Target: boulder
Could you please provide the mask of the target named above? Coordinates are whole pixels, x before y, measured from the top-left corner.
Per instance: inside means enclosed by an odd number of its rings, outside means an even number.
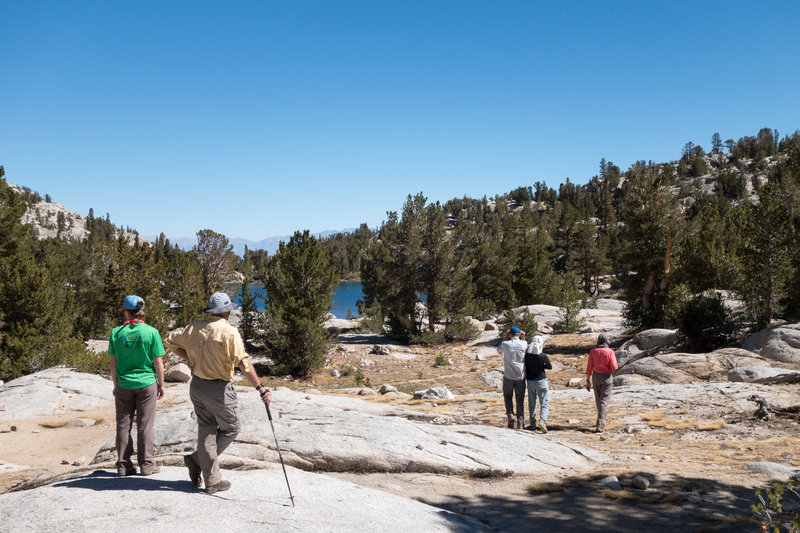
[[[631,486],[639,490],[647,490],[650,485],[650,480],[646,477],[640,474],[633,477],[631,482]]]
[[[184,363],[180,363],[173,366],[166,370],[164,374],[164,378],[166,382],[179,382],[184,383],[190,381],[192,376],[190,368]]]
[[[454,396],[446,386],[438,386],[422,391],[418,391],[414,392],[414,399],[454,399]]]
[[[585,378],[581,377],[575,377],[577,378],[572,378],[567,382],[567,386],[570,387],[581,387],[585,381]]]
[[[325,328],[332,332],[340,331],[343,332],[351,331],[359,327],[361,320],[359,319],[339,319],[332,315],[329,315],[329,318],[322,324]]]
[[[161,472],[147,477],[135,476],[121,478],[108,471],[99,470],[81,476],[32,489],[0,495],[0,513],[3,531],[57,531],[63,533],[89,532],[98,533],[123,529],[132,532],[156,529],[176,532],[218,529],[233,532],[274,531],[321,531],[346,533],[368,529],[375,531],[489,531],[480,521],[383,491],[371,489],[320,474],[287,467],[287,476],[296,507],[291,504],[286,480],[279,465],[267,465],[265,470],[225,471],[222,476],[231,482],[231,490],[209,497],[191,484],[183,467],[161,467]]]
[[[661,383],[689,383],[699,381],[726,381],[728,377],[728,371],[733,368],[743,366],[756,366],[763,360],[750,352],[736,348],[725,348],[709,353],[694,354],[690,353],[678,353],[660,354],[644,357],[628,362],[617,371],[616,375],[635,374],[640,375]]]
[[[110,380],[93,374],[81,373],[65,367],[54,367],[7,382],[0,390],[0,406],[5,406],[0,412],[0,421],[18,420],[98,409],[113,406],[113,386]]]
[[[640,350],[647,350],[660,348],[669,346],[675,342],[677,335],[677,330],[669,329],[649,329],[636,334],[633,339],[634,343],[638,344]]]
[[[619,481],[617,477],[612,475],[604,478],[599,481],[599,482],[607,487],[612,490],[622,490],[622,486]]]
[[[398,390],[395,386],[388,384],[383,384],[380,388],[379,390],[380,394],[386,394],[392,392],[396,393]]]
[[[337,378],[341,377],[341,372],[338,370],[334,369],[330,371],[330,375],[335,378]]]
[[[786,383],[800,383],[800,372],[776,368],[760,366],[748,366],[746,367],[739,367],[731,369],[728,373],[728,380],[734,382],[741,382],[771,384]]]
[[[388,346],[380,345],[374,345],[369,353],[379,355],[383,355],[387,356],[391,354],[391,352]]]
[[[108,351],[109,342],[107,339],[103,340],[96,339],[92,339],[84,342],[85,347],[90,351],[94,353],[102,353]]]
[[[89,427],[93,426],[97,424],[97,420],[90,418],[78,418],[67,421],[67,427]]]
[[[369,359],[363,358],[359,361],[358,365],[362,367],[367,368],[375,366],[375,362]]]
[[[766,328],[750,336],[743,342],[742,347],[746,350],[756,353],[766,358],[787,363],[796,363],[800,362],[800,323],[792,323],[770,328]]]
[[[503,372],[496,370],[491,370],[489,371],[480,373],[479,378],[490,387],[500,390],[502,390],[503,384],[503,379],[504,375]]]
[[[481,347],[476,350],[470,353],[475,356],[475,360],[483,361],[490,357],[495,357],[499,356],[499,355],[495,347]]]
[[[491,322],[487,322],[484,327],[484,331],[494,331],[498,330],[498,326],[496,324]]]
[[[772,462],[756,462],[748,464],[749,469],[764,475],[775,481],[783,481],[800,480],[800,469],[795,468]]]
[[[625,374],[614,376],[614,387],[643,386],[655,383],[655,380],[636,374]]]

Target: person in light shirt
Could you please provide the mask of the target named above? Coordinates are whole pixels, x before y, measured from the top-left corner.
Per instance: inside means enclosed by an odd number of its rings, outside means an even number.
[[[189,471],[190,479],[197,487],[201,487],[201,472],[205,483],[205,491],[210,494],[230,489],[230,482],[222,479],[219,466],[219,455],[233,442],[241,427],[239,416],[237,394],[232,382],[236,367],[258,391],[263,402],[270,403],[272,397],[270,392],[263,384],[250,363],[240,333],[228,321],[231,311],[236,308],[226,293],[216,292],[210,297],[208,307],[203,311],[210,315],[208,319],[198,320],[183,329],[172,332],[164,341],[164,345],[179,357],[190,363],[193,375],[190,386],[190,397],[193,404],[198,425],[198,437],[197,450],[192,454],[184,456],[184,462]]]
[[[503,355],[504,359],[503,393],[508,424],[508,428],[515,428],[514,398],[516,400],[516,429],[523,429],[524,425],[525,368],[525,353],[528,346],[524,340],[525,332],[514,326],[507,331],[504,341],[497,348],[498,352]]]
[[[595,429],[596,433],[602,433],[605,429],[607,412],[613,389],[613,372],[619,369],[615,353],[610,347],[610,340],[606,334],[600,334],[597,341],[597,347],[590,350],[586,373],[586,391],[594,390],[597,412],[597,420]]]

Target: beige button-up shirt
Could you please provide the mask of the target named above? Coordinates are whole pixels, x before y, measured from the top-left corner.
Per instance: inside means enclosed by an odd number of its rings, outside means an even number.
[[[202,379],[232,381],[236,367],[244,360],[245,369],[249,369],[249,363],[241,336],[236,328],[230,325],[226,318],[211,315],[208,319],[198,320],[186,327],[181,331],[172,332],[163,342],[166,348],[172,350],[179,348],[184,349],[192,365],[192,371],[194,375]]]

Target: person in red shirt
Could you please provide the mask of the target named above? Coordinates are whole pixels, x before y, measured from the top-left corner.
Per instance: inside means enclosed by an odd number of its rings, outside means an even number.
[[[603,432],[606,422],[606,416],[613,388],[613,372],[617,370],[618,365],[615,353],[610,347],[610,340],[606,334],[600,334],[597,341],[597,346],[589,352],[586,374],[586,388],[588,392],[594,387],[595,400],[598,413],[595,431],[599,433]]]

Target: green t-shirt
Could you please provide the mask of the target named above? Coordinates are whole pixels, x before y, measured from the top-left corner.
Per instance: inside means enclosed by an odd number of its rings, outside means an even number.
[[[117,383],[119,387],[126,389],[136,389],[146,387],[156,382],[156,375],[154,365],[154,359],[163,356],[165,352],[158,330],[143,323],[138,323],[119,326],[113,329],[110,335],[108,354],[116,356]]]

